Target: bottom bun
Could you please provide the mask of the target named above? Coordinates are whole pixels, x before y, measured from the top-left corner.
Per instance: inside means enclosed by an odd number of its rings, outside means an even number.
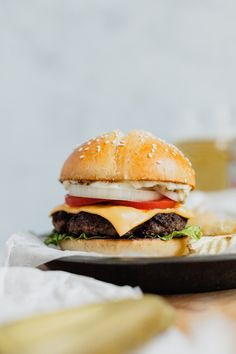
[[[189,254],[188,241],[188,237],[184,237],[182,238],[176,238],[168,241],[164,241],[159,239],[137,239],[129,240],[125,239],[121,240],[109,239],[95,239],[87,240],[75,239],[69,240],[71,239],[64,240],[60,242],[60,246],[62,250],[66,250],[88,252],[93,252],[107,255],[116,256],[128,256],[132,255],[139,256],[167,257],[178,256],[183,256]]]

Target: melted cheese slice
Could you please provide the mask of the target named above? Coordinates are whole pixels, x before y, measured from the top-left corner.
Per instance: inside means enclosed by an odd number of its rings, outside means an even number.
[[[192,213],[182,207],[175,208],[161,209],[142,210],[131,207],[125,206],[117,206],[97,205],[93,205],[77,207],[71,207],[66,204],[63,204],[56,207],[50,212],[50,216],[54,213],[60,211],[64,211],[68,213],[76,214],[80,212],[85,212],[95,214],[100,216],[108,220],[114,227],[119,235],[121,236],[123,235],[135,227],[147,221],[157,214],[164,213],[175,213],[186,218],[192,217]]]

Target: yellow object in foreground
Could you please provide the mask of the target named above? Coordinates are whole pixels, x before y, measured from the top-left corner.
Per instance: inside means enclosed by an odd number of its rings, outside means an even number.
[[[126,353],[131,350],[144,343],[158,333],[163,331],[169,327],[173,321],[174,317],[174,309],[164,300],[160,296],[147,295],[140,299],[128,299],[117,301],[111,301],[104,303],[89,305],[84,307],[74,308],[55,313],[35,317],[16,322],[12,324],[0,327],[0,354],[44,354],[48,353],[53,354],[117,354]]]

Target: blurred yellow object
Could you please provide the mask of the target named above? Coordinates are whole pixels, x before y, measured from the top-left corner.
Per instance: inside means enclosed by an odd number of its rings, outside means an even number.
[[[140,299],[128,299],[117,301],[111,301],[104,303],[89,305],[84,307],[74,308],[55,313],[30,318],[0,327],[0,354],[48,354],[116,354],[127,353],[160,332],[168,328],[172,323],[174,319],[174,310],[165,300],[158,296],[151,295],[147,295]]]
[[[232,139],[230,142],[229,147],[229,186],[232,187],[236,187],[236,139]]]
[[[229,183],[228,171],[229,159],[229,153],[228,149],[229,143],[227,140],[187,140],[185,141],[177,142],[176,144],[191,161],[196,172],[197,189],[202,190],[208,191],[224,189],[228,187]]]

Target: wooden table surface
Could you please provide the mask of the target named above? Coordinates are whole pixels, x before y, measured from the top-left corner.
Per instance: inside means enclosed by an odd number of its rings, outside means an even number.
[[[236,289],[231,290],[213,292],[193,294],[175,295],[166,296],[166,299],[176,308],[177,312],[177,317],[176,324],[181,330],[188,331],[190,324],[202,317],[209,316],[216,314],[222,315],[236,326]]]

